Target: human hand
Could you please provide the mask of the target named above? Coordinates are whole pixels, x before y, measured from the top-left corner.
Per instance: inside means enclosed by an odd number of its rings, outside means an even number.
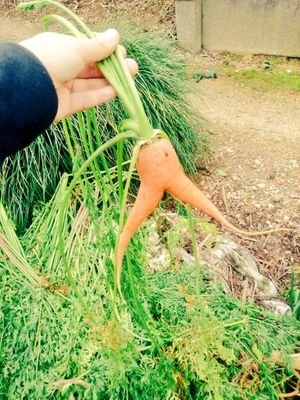
[[[95,62],[100,61],[113,53],[118,45],[119,39],[119,34],[115,29],[110,29],[92,39],[79,39],[72,36],[50,32],[41,33],[33,37],[18,43],[31,51],[41,62],[47,70],[52,80],[56,90],[58,98],[58,108],[55,120],[56,122],[69,115],[108,101],[116,96],[116,92],[103,76],[96,66]],[[126,61],[131,74],[135,74],[138,68],[135,60],[127,59]]]

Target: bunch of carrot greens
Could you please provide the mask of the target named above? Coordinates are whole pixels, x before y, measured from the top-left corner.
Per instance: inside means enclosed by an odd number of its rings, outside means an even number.
[[[115,284],[121,293],[120,274],[124,254],[130,239],[139,226],[158,204],[164,192],[168,189],[166,185],[175,187],[178,183],[175,177],[185,178],[176,155],[167,137],[161,130],[153,129],[145,112],[134,82],[130,75],[120,50],[118,47],[115,53],[97,64],[103,74],[116,91],[128,114],[128,118],[122,121],[119,128],[119,134],[104,144],[98,143],[97,151],[90,145],[93,144],[91,126],[96,123],[94,110],[86,113],[86,125],[82,114],[78,115],[79,129],[87,159],[83,162],[74,175],[66,193],[60,212],[58,227],[59,244],[69,280],[80,298],[80,293],[70,271],[64,246],[63,228],[67,206],[73,190],[84,172],[90,168],[99,186],[101,193],[103,188],[103,177],[97,166],[96,160],[105,150],[126,138],[135,138],[136,142],[131,160],[124,192],[122,188],[122,170],[117,171],[121,202],[119,225],[119,233],[116,244],[115,261]],[[140,147],[147,144],[147,149],[151,149],[150,153],[143,162],[143,166],[149,164],[147,168],[149,175],[154,166],[167,159],[168,164],[164,166],[159,166],[159,173],[155,173],[142,181],[133,211],[126,223],[125,228],[121,234],[124,224],[126,201],[131,178],[137,159],[141,159]],[[23,3],[19,8],[28,9],[50,5],[54,5],[71,17],[74,23],[58,15],[48,15],[43,19],[46,26],[53,21],[60,23],[72,34],[80,38],[84,37],[91,38],[95,35],[78,17],[63,5],[52,0],[38,1]],[[62,121],[70,154],[75,162],[75,156],[72,146],[72,136],[74,140],[72,124],[70,120]],[[110,177],[110,173],[106,167],[107,176]],[[161,176],[164,171],[168,176]],[[180,193],[173,189],[175,195]],[[173,174],[177,175],[170,180]],[[191,190],[191,185],[187,190]]]
[[[70,203],[65,224],[69,235],[65,239],[65,249],[74,276],[98,324],[92,324],[88,314],[83,312],[79,298],[65,283],[65,274],[57,241],[58,214],[68,183],[66,175],[61,181],[53,198],[35,218],[25,235],[16,242],[11,224],[1,211],[1,228],[17,254],[23,254],[22,267],[38,266],[38,275],[46,277],[51,286],[38,286],[16,266],[16,260],[8,252],[6,257],[1,257],[0,296],[1,347],[0,378],[0,396],[2,400],[25,399],[114,399],[177,400],[181,399],[194,400],[279,399],[279,393],[290,394],[297,383],[297,372],[272,362],[270,356],[274,350],[282,349],[282,355],[295,352],[299,343],[300,322],[290,316],[276,316],[250,303],[245,303],[224,294],[222,290],[203,281],[199,292],[196,268],[184,262],[178,269],[167,268],[152,272],[141,267],[141,262],[146,256],[145,244],[140,236],[134,238],[134,256],[130,257],[133,285],[124,273],[123,286],[126,291],[127,307],[119,308],[119,319],[115,318],[111,305],[113,301],[112,280],[111,243],[114,239],[116,219],[107,212],[103,214],[97,205],[97,185],[93,180],[84,179],[88,196],[77,187]],[[139,315],[132,287],[136,291],[143,313]],[[118,203],[109,212],[118,214]],[[160,352],[150,336],[155,336]],[[147,321],[149,333],[142,318]],[[148,233],[153,228],[147,224]]]

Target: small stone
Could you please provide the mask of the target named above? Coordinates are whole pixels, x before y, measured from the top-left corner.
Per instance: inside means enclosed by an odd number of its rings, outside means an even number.
[[[298,168],[299,166],[299,164],[297,160],[293,159],[292,161],[291,159],[291,167],[294,168]]]
[[[262,301],[262,304],[267,308],[274,312],[275,314],[280,315],[290,315],[292,312],[290,306],[285,303],[281,301],[276,299],[271,299],[273,300],[266,300]]]
[[[264,183],[261,183],[257,184],[257,187],[261,189],[265,188],[266,186],[266,184]]]
[[[273,202],[280,202],[283,198],[282,194],[274,194],[272,200],[273,198]]]
[[[223,169],[217,169],[215,172],[218,176],[223,177],[228,177],[229,175],[227,171]]]

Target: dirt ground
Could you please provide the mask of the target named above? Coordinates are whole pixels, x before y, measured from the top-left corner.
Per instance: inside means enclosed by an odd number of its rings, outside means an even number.
[[[275,227],[285,227],[293,230],[289,232],[282,232],[253,239],[237,239],[257,257],[261,271],[269,277],[282,292],[289,281],[292,267],[300,264],[300,112],[299,93],[283,90],[260,91],[244,85],[223,74],[216,79],[206,79],[194,84],[197,94],[192,99],[193,103],[207,120],[206,129],[209,133],[214,153],[209,166],[199,174],[199,181],[201,185],[232,223],[246,230],[260,230]],[[128,2],[124,0],[115,1],[103,0],[76,0],[67,2],[79,14],[84,16],[86,21],[96,25],[99,19],[122,15],[129,20],[141,24],[145,30],[157,29],[164,30],[169,36],[175,36],[173,2],[168,0],[148,1],[135,0]],[[0,5],[0,39],[18,40],[40,31],[39,15],[15,13],[14,2],[1,0]],[[222,61],[222,56],[204,53],[196,56],[186,55],[194,68],[212,69]],[[255,57],[247,59],[247,63],[256,62]]]
[[[104,25],[108,21],[114,22],[120,19],[142,26],[145,31],[152,30],[156,30],[163,31],[170,36],[175,36],[175,8],[172,0],[132,0],[129,2],[126,0],[62,0],[62,3],[68,6],[80,16],[91,26],[95,27]],[[15,40],[27,37],[42,30],[41,17],[44,13],[36,11],[32,12],[22,12],[14,10],[20,2],[16,0],[0,0],[0,14],[1,18],[0,29],[0,38]]]
[[[226,75],[221,71],[217,79],[205,79],[196,84],[197,96],[193,98],[195,104],[207,121],[207,129],[210,134],[214,154],[208,169],[202,176],[201,183],[213,201],[225,214],[232,223],[246,230],[260,231],[276,227],[284,227],[292,230],[254,238],[237,240],[243,245],[256,257],[261,272],[270,278],[282,292],[289,283],[291,269],[300,265],[300,112],[299,91],[263,89],[246,85]],[[190,55],[191,70],[214,71],[227,59],[227,55],[203,53],[195,57]],[[263,56],[240,56],[235,64],[237,69],[246,64],[253,68],[262,64]],[[290,61],[283,58],[281,68],[291,68],[291,65],[285,66],[284,63]],[[295,70],[299,67],[298,63],[292,65]]]

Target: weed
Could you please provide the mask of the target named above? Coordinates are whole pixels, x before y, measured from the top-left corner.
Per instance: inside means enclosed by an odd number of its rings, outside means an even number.
[[[295,267],[292,271],[291,278],[291,283],[288,295],[289,299],[289,302],[291,306],[293,311],[293,315],[299,320],[300,320],[300,269],[298,265],[298,269],[296,268]]]
[[[299,73],[293,72],[288,72],[282,71],[276,72],[265,70],[267,71],[261,71],[254,69],[246,69],[235,73],[235,78],[242,82],[247,83],[260,89],[265,90],[276,90],[280,89],[283,90],[300,91],[300,86]]]

